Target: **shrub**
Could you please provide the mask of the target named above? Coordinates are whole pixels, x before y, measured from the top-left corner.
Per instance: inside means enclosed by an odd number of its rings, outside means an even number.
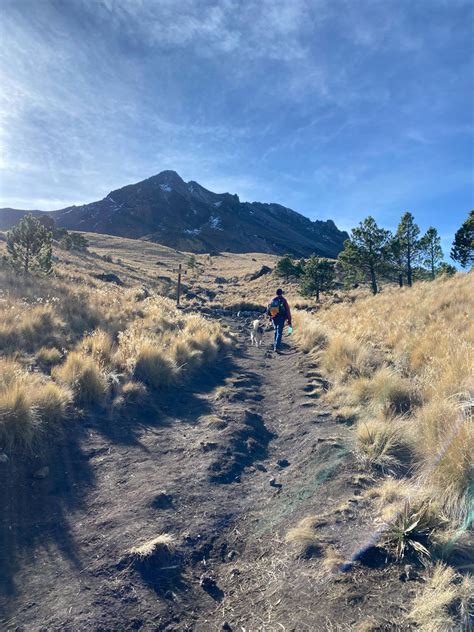
[[[63,364],[54,368],[52,372],[53,377],[70,386],[73,390],[74,396],[77,402],[84,405],[94,405],[100,403],[104,398],[107,392],[107,381],[105,376],[98,364],[94,359],[86,356],[79,352],[70,352]]]

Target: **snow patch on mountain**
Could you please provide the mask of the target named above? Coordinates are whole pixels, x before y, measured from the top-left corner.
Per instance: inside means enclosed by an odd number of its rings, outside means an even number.
[[[167,184],[160,184],[160,189],[165,192],[171,192],[173,190],[172,187]]]
[[[184,233],[195,236],[201,233],[202,229],[201,228],[197,228],[195,229],[184,229]]]
[[[218,216],[211,215],[209,222],[210,227],[217,230],[223,230],[222,226],[221,225],[221,218]]]

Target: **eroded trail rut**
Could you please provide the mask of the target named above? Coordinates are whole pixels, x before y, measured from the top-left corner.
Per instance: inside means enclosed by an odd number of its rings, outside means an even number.
[[[369,589],[356,590],[353,575],[335,573],[323,565],[319,556],[300,560],[285,540],[285,534],[307,515],[321,515],[321,539],[347,557],[367,539],[367,526],[357,506],[358,481],[350,444],[351,429],[337,421],[317,398],[325,384],[316,367],[290,340],[281,355],[268,354],[269,333],[262,349],[250,348],[245,321],[234,321],[229,325],[239,334],[237,351],[211,370],[202,373],[192,390],[177,390],[159,410],[150,410],[146,421],[115,418],[87,421],[74,450],[67,445],[51,466],[51,477],[32,483],[34,493],[43,503],[11,503],[2,523],[1,555],[6,569],[1,598],[6,611],[0,628],[11,631],[236,630],[325,630],[332,621],[353,624],[364,600],[369,599],[372,610],[389,610],[375,576]],[[126,552],[164,532],[175,537],[173,551],[137,565]],[[27,498],[32,489],[18,490]]]

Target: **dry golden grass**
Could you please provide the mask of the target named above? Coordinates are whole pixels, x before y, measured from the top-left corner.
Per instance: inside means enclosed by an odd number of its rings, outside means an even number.
[[[449,630],[467,630],[471,629],[469,620],[472,615],[474,588],[474,583],[471,577],[467,576],[461,581],[452,568],[442,563],[437,563],[432,568],[425,585],[419,589],[414,599],[408,618],[417,625],[417,629],[423,632],[445,632]]]
[[[160,534],[154,538],[132,548],[129,552],[130,556],[141,561],[148,559],[160,551],[169,551],[175,540],[174,536],[167,534]]]
[[[440,500],[440,510],[449,514],[455,523],[466,518],[472,487],[472,455],[474,451],[474,433],[472,419],[472,394],[474,386],[474,274],[459,274],[452,278],[441,278],[433,282],[419,282],[412,288],[388,288],[380,295],[324,307],[314,316],[297,313],[295,317],[295,333],[306,351],[311,334],[303,332],[312,317],[317,323],[314,328],[325,332],[329,341],[324,349],[316,342],[321,364],[333,386],[325,398],[336,407],[358,416],[361,422],[355,427],[359,449],[373,462],[391,452],[392,446],[400,439],[407,444],[413,457],[412,465],[420,484],[432,496]],[[394,416],[399,437],[391,436]],[[402,415],[406,418],[406,423],[397,422],[396,417]]]
[[[322,518],[314,516],[310,516],[301,520],[296,527],[289,530],[285,537],[285,542],[292,545],[298,558],[307,559],[321,554],[324,544],[321,539],[317,534],[315,530],[321,522]]]
[[[61,365],[53,368],[52,373],[53,378],[64,384],[67,384],[74,392],[75,399],[79,404],[86,405],[95,405],[103,401],[107,392],[107,380],[105,375],[98,364],[94,359],[79,352],[73,351],[66,358],[65,362]]]
[[[53,347],[41,347],[35,355],[36,362],[40,365],[44,367],[49,367],[53,366],[57,364],[61,361],[62,357],[61,352],[57,348]]]
[[[364,464],[371,466],[377,466],[384,470],[393,468],[398,462],[396,455],[401,445],[401,433],[399,425],[393,421],[388,422],[381,419],[372,419],[365,421],[359,421],[356,427],[356,444],[359,455]]]
[[[144,397],[155,391],[154,398],[163,397],[163,390],[190,378],[198,368],[214,363],[233,341],[217,322],[177,310],[175,302],[162,295],[173,291],[173,283],[162,279],[180,262],[184,262],[185,255],[158,245],[97,235],[90,242],[105,250],[117,248],[121,261],[114,257],[112,262],[94,253],[78,253],[56,250],[59,259],[53,276],[48,278],[19,277],[0,265],[0,353],[15,361],[14,378],[8,386],[3,374],[0,379],[0,442],[4,448],[27,447],[44,434],[44,430],[63,419],[72,399],[82,407],[104,404],[123,407],[122,413],[127,414],[127,406],[139,406]],[[97,275],[113,272],[126,284],[122,287],[96,279]],[[33,364],[39,369],[36,374],[24,370]],[[5,245],[0,242],[0,255]]]
[[[68,407],[72,399],[69,389],[60,386],[42,377],[38,374],[26,371],[16,362],[0,358],[0,445],[8,449],[31,449],[33,445],[41,436],[61,423],[66,416]]]

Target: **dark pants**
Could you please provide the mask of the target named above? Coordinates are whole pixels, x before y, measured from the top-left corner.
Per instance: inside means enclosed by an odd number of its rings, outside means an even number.
[[[284,325],[287,318],[280,316],[278,316],[272,319],[272,323],[274,328],[274,348],[275,350],[279,348],[281,344],[283,332]]]

